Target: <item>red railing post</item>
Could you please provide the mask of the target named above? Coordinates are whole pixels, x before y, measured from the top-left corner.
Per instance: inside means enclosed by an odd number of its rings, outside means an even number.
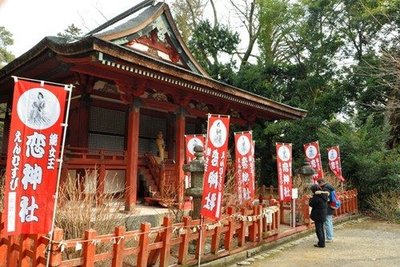
[[[222,226],[217,225],[214,230],[214,232],[212,236],[211,245],[211,253],[215,255],[218,252],[219,248],[220,238],[222,227]]]
[[[59,228],[55,228],[57,229],[54,229],[52,242],[51,244],[49,240],[50,254],[49,265],[53,267],[61,265],[62,260],[61,243],[63,240],[63,230]]]
[[[253,212],[251,217],[249,218],[252,218],[251,223],[251,225],[249,227],[249,238],[250,242],[255,242],[256,240],[257,232],[258,228],[257,211],[257,206],[253,206]]]
[[[234,215],[234,211],[233,207],[228,207],[227,211],[228,219],[228,230],[225,235],[224,246],[225,250],[229,251],[232,249],[233,237],[235,230],[235,223],[233,218],[232,217],[233,213]]]
[[[86,267],[93,267],[95,263],[96,245],[97,243],[95,239],[97,235],[96,231],[92,229],[90,229],[85,231],[84,237],[85,241],[83,245],[83,266]]]
[[[258,221],[258,242],[261,243],[263,239],[263,224],[264,220],[263,211],[263,206],[259,204],[258,207],[258,217],[257,215]]]
[[[178,260],[178,264],[185,265],[189,246],[189,239],[191,232],[191,227],[190,229],[191,221],[191,217],[187,216],[183,217],[183,222],[184,232],[182,237],[182,241],[179,246]]]
[[[141,224],[140,231],[139,245],[139,250],[137,262],[137,266],[140,267],[146,267],[147,265],[148,257],[149,253],[148,249],[149,241],[149,233],[151,229],[151,224],[146,222]]]
[[[171,249],[171,243],[170,243],[172,236],[172,219],[169,217],[164,217],[163,221],[163,225],[165,229],[162,234],[162,241],[163,245],[161,249],[160,260],[160,266],[164,267],[169,266],[169,260]]]
[[[4,229],[4,222],[2,221],[3,215],[1,211],[0,213],[0,262],[6,263],[8,251],[10,247],[9,241],[6,237],[2,237],[2,236]]]
[[[30,267],[31,265],[31,258],[28,256],[31,254],[26,252],[30,251],[31,244],[31,240],[28,234],[22,234],[20,235],[19,246],[19,257],[20,267]]]
[[[125,227],[121,226],[115,228],[114,235],[115,233],[115,238],[113,246],[113,253],[112,266],[115,267],[122,267],[123,265],[123,261],[124,257],[123,256],[123,252],[125,245],[125,241],[124,237],[125,231]]]
[[[244,208],[242,208],[240,213],[241,213],[243,217],[242,218],[240,222],[240,227],[238,230],[237,237],[238,235],[238,246],[240,247],[244,245],[245,244],[245,240],[247,224],[246,222],[247,220],[246,209]]]
[[[19,260],[19,256],[18,251],[14,249],[14,247],[17,243],[18,245],[19,237],[17,236],[9,236],[8,238],[8,242],[7,259],[7,266],[17,266],[18,260]]]
[[[44,236],[35,235],[31,235],[33,236],[32,239],[33,242],[32,247],[33,253],[32,266],[42,267],[46,266],[44,265],[46,264],[40,261],[46,259],[47,254],[46,256],[47,251],[46,250],[46,246],[48,243],[47,238],[46,240]],[[45,241],[45,242],[43,241],[44,239]]]

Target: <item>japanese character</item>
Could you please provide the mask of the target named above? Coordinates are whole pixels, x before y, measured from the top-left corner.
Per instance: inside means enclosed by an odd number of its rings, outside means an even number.
[[[315,160],[314,159],[310,161],[310,165],[315,169],[317,166],[317,164]]]
[[[58,142],[58,134],[56,134],[52,133],[51,135],[50,133],[49,141],[49,145],[52,146],[57,146]]]
[[[290,189],[286,187],[284,187],[283,190],[284,192],[283,193],[285,198],[288,197],[290,197]]]
[[[43,158],[43,156],[45,152],[44,148],[46,145],[46,141],[45,143],[46,138],[45,135],[34,132],[34,134],[30,136],[27,136],[28,141],[26,143],[27,146],[26,151],[26,157],[30,157],[31,156],[35,158]]]
[[[16,131],[14,141],[16,143],[21,143],[22,142],[21,138],[21,134],[22,135],[20,131]]]
[[[219,154],[217,149],[215,149],[214,151],[213,149],[212,156],[211,165],[213,166],[217,166],[219,158]]]
[[[243,199],[245,200],[249,200],[250,198],[250,190],[247,188],[243,188],[243,192],[242,190],[243,195]]]
[[[37,184],[41,184],[42,178],[42,169],[38,164],[37,166],[36,162],[33,168],[30,164],[25,164],[23,171],[24,176],[21,181],[23,185],[24,190],[26,190],[28,186],[28,184],[31,184],[34,191],[35,189],[36,191]]]
[[[218,175],[216,171],[213,171],[209,173],[208,179],[208,183],[210,188],[214,186],[215,190],[217,188],[218,184]]]
[[[31,204],[29,207],[29,198],[26,196],[22,196],[20,204],[21,209],[19,213],[19,217],[20,217],[22,223],[34,221],[38,222],[38,217],[34,215],[35,209],[38,209],[39,207],[36,203],[34,196],[31,196]]]
[[[282,168],[284,172],[289,172],[289,164],[287,162],[283,162],[285,163],[282,163]]]
[[[216,193],[212,193],[210,191],[206,197],[206,203],[203,207],[211,211],[213,210],[216,205]]]
[[[249,181],[249,173],[244,171],[242,173],[241,179],[242,177],[242,182],[244,183],[248,183]]]
[[[290,175],[288,174],[283,174],[283,184],[289,184],[290,182]]]

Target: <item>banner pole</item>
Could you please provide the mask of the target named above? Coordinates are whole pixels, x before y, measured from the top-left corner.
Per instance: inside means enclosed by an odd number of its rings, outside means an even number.
[[[69,84],[71,85],[64,85],[64,90],[68,91],[68,96],[66,112],[65,119],[63,125],[64,126],[63,133],[63,137],[60,150],[60,157],[58,161],[59,161],[58,172],[56,186],[56,191],[54,197],[54,204],[52,222],[51,229],[49,235],[50,235],[49,244],[47,251],[46,267],[47,266],[48,267],[50,263],[50,257],[51,247],[53,239],[55,224],[56,211],[57,209],[58,195],[60,180],[62,168],[65,143],[69,117],[70,104],[71,100],[72,92],[73,85]]]
[[[202,266],[201,265],[202,246],[203,227],[204,223],[204,216],[201,216],[200,221],[200,225],[199,242],[199,248],[198,263],[198,267]]]

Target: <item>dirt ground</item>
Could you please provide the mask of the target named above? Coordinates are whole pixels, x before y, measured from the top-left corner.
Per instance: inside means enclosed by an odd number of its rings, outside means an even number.
[[[374,266],[385,267],[400,266],[400,224],[389,224],[385,222],[372,219],[368,217],[363,217],[356,220],[343,223],[334,227],[335,231],[335,237],[334,242],[326,244],[326,248],[317,248],[312,245],[316,243],[316,235],[313,234],[301,239],[284,244],[274,249],[265,252],[256,256],[251,260],[237,265],[251,265],[251,267],[258,267],[265,266],[272,267],[276,266],[283,267],[324,266],[355,267],[359,266],[365,267]]]

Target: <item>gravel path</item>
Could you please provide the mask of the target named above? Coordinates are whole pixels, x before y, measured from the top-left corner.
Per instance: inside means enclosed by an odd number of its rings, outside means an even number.
[[[316,238],[315,234],[310,235],[298,240],[290,242],[265,252],[238,264],[239,265],[249,265],[252,267],[259,267],[264,266],[273,267],[277,266],[282,267],[307,267],[318,266],[361,267],[377,266],[382,267],[396,267],[400,266],[400,224],[391,224],[365,217],[356,220],[343,223],[335,226],[335,239],[333,243],[327,243],[325,248],[315,248]]]

